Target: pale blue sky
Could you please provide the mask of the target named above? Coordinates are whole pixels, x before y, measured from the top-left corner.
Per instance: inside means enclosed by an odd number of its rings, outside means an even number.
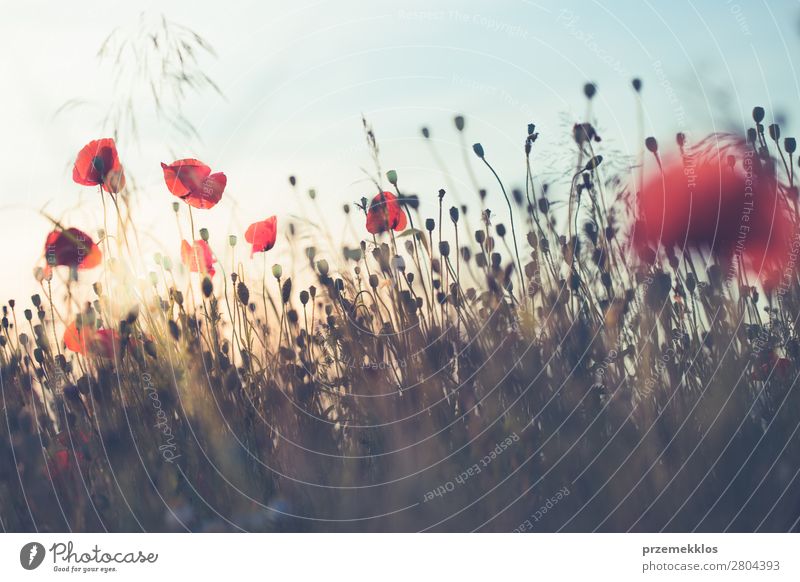
[[[208,91],[186,100],[186,113],[200,129],[201,140],[181,140],[143,106],[138,145],[124,138],[119,143],[124,165],[142,186],[137,203],[137,220],[170,252],[177,254],[178,240],[158,162],[177,157],[198,157],[229,176],[228,189],[221,205],[198,216],[198,226],[210,226],[221,255],[228,232],[242,233],[247,222],[277,213],[280,227],[301,210],[289,190],[287,175],[296,174],[301,189],[316,188],[328,223],[341,232],[340,207],[372,192],[360,168],[372,168],[359,123],[365,113],[379,138],[384,169],[397,168],[403,188],[428,198],[431,211],[438,188],[456,186],[463,200],[470,186],[451,118],[459,112],[467,117],[467,142],[481,141],[509,188],[524,183],[522,143],[527,122],[535,122],[541,134],[534,160],[538,173],[555,179],[570,168],[567,128],[586,114],[581,87],[589,79],[600,87],[593,114],[604,140],[600,149],[622,164],[614,152],[636,155],[640,143],[631,77],[642,78],[646,132],[669,144],[678,128],[696,136],[715,130],[743,130],[755,103],[786,119],[784,136],[797,126],[793,109],[800,100],[800,88],[792,57],[800,51],[800,5],[793,1],[644,1],[566,2],[550,0],[369,2],[363,1],[100,2],[75,0],[68,2],[5,2],[0,29],[4,88],[0,96],[0,158],[5,182],[0,200],[6,220],[0,234],[9,275],[2,293],[27,293],[32,287],[31,266],[40,254],[48,223],[37,214],[42,208],[91,233],[100,225],[96,193],[72,183],[70,164],[80,146],[103,133],[97,126],[109,101],[110,70],[99,66],[94,53],[113,27],[129,27],[141,14],[164,15],[199,32],[216,48],[217,57],[202,57],[201,64],[224,91],[224,99]],[[480,166],[474,168],[482,185],[490,189],[490,206],[505,218],[499,191]],[[423,125],[430,127],[434,145],[451,173],[445,176],[419,133]],[[89,103],[54,117],[57,108],[73,97]]]

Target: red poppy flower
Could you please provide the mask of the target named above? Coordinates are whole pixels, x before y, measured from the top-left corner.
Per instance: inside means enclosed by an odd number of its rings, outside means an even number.
[[[70,228],[63,230],[56,230],[48,234],[45,245],[46,273],[49,276],[53,266],[67,266],[73,269],[90,269],[99,265],[102,261],[102,254],[98,246],[94,243],[89,235],[76,228]]]
[[[275,215],[262,221],[251,224],[248,228],[245,234],[245,240],[252,245],[251,256],[255,253],[260,252],[265,252],[273,248],[276,242],[277,232],[277,220]]]
[[[369,206],[367,214],[366,227],[369,233],[376,234],[390,230],[402,231],[406,228],[407,220],[406,216],[395,195],[389,192],[382,192],[374,197]]]
[[[161,163],[166,184],[171,193],[185,201],[191,206],[202,209],[212,208],[220,201],[227,182],[225,174],[220,172],[212,174],[210,167],[195,159],[185,159],[176,161],[169,165]]]
[[[708,249],[717,258],[726,261],[740,259],[746,270],[758,274],[764,282],[783,265],[787,256],[788,240],[792,228],[786,199],[776,178],[772,161],[760,159],[743,141],[731,137],[714,135],[708,138],[698,147],[683,156],[677,155],[665,157],[662,163],[663,170],[657,170],[646,181],[638,197],[638,216],[633,241],[638,250],[663,247],[669,251],[696,248]]]
[[[121,344],[121,340],[118,333],[114,330],[108,329],[102,329],[96,330],[89,326],[78,327],[77,322],[73,322],[66,329],[63,338],[64,344],[69,350],[86,356],[91,355],[102,357],[108,359],[113,359]]]
[[[187,241],[183,240],[181,246],[181,257],[182,261],[191,272],[197,272],[206,274],[211,278],[215,273],[215,269],[213,268],[214,258],[209,246],[206,241],[200,239],[195,241],[193,248]]]
[[[125,178],[123,169],[119,159],[114,140],[111,137],[92,141],[79,151],[73,170],[73,179],[76,183],[89,186],[99,185],[108,192],[117,193],[125,187]]]

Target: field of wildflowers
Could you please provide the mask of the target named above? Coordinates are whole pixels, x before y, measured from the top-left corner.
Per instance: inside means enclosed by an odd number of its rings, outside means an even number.
[[[694,142],[682,134],[641,144],[645,163],[624,175],[606,166],[602,140],[590,120],[572,126],[576,171],[563,192],[536,178],[537,127],[520,128],[520,176],[524,189],[509,189],[492,164],[490,144],[471,146],[473,172],[484,172],[507,204],[489,209],[486,191],[476,187],[467,203],[453,203],[445,189],[417,194],[406,192],[397,171],[376,171],[361,202],[341,201],[348,225],[362,239],[355,249],[340,241],[340,261],[321,259],[312,245],[297,250],[308,277],[291,277],[270,253],[279,244],[301,244],[290,218],[261,216],[243,232],[209,233],[201,217],[225,196],[226,174],[192,157],[162,164],[164,198],[172,197],[179,245],[173,256],[155,255],[156,271],[140,273],[140,239],[127,194],[124,155],[111,137],[76,145],[73,182],[96,191],[104,224],[68,224],[50,217],[53,229],[24,244],[45,244],[33,276],[42,289],[29,299],[5,301],[0,334],[0,527],[8,531],[797,531],[800,520],[800,402],[794,390],[798,376],[800,293],[796,144],[756,106],[746,135],[713,134]],[[379,141],[366,119],[363,129],[377,169],[381,167]],[[434,217],[420,213],[421,196],[439,205]],[[456,116],[452,131],[465,136],[468,120]],[[598,89],[589,82],[583,91],[590,102]],[[216,258],[225,249],[231,264]]]

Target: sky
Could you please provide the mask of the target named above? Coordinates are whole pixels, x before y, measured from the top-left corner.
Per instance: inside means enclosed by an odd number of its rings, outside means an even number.
[[[0,169],[4,178],[0,201],[4,219],[0,233],[6,268],[0,300],[22,297],[36,290],[31,268],[40,260],[49,223],[44,213],[94,234],[103,222],[97,191],[73,183],[70,168],[81,146],[110,132],[103,120],[114,103],[131,102],[137,115],[136,135],[125,125],[118,141],[121,160],[138,186],[132,196],[133,215],[144,239],[145,263],[155,249],[177,258],[180,239],[159,163],[195,156],[229,177],[224,198],[215,209],[195,212],[196,226],[210,228],[212,248],[224,258],[228,234],[242,235],[248,223],[277,214],[281,239],[267,262],[291,261],[285,236],[290,222],[319,247],[325,246],[316,228],[329,228],[335,238],[350,237],[340,208],[375,193],[369,177],[377,173],[364,140],[361,115],[373,126],[379,145],[382,171],[396,169],[402,191],[420,194],[423,213],[434,213],[438,188],[447,189],[446,205],[477,202],[469,172],[489,191],[488,206],[504,221],[504,202],[497,184],[471,153],[471,143],[479,141],[508,188],[525,184],[523,145],[528,122],[540,133],[532,160],[539,180],[561,183],[575,162],[568,129],[589,116],[604,140],[597,147],[623,175],[640,152],[643,136],[654,135],[668,148],[678,130],[698,139],[713,131],[745,131],[753,105],[763,105],[789,136],[798,124],[792,110],[800,100],[800,85],[792,58],[800,49],[800,5],[795,1],[527,1],[278,1],[56,2],[0,0],[0,74],[5,81],[0,96]],[[214,53],[197,52],[197,65],[221,90],[203,86],[177,101],[156,90],[167,107],[179,103],[183,115],[197,128],[197,135],[184,136],[170,125],[171,115],[157,114],[150,87],[132,74],[131,62],[141,66],[146,42],[122,65],[96,55],[110,33],[116,44],[163,19],[198,33],[213,47]],[[630,86],[633,77],[642,79],[642,126],[638,122],[637,97]],[[589,113],[582,88],[590,80],[599,89]],[[453,127],[454,115],[467,118],[463,141]],[[305,194],[311,187],[317,191],[316,208]],[[289,175],[297,176],[296,192],[289,185]],[[249,254],[240,248],[238,257],[247,264]],[[421,127],[429,127],[430,140],[422,138]],[[354,217],[355,228],[363,228],[362,218]]]

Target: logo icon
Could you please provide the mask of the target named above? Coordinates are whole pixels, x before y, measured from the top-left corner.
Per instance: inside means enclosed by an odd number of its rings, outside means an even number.
[[[20,552],[20,562],[23,568],[27,570],[33,570],[41,565],[45,557],[46,552],[44,546],[37,542],[30,542],[23,546]]]

